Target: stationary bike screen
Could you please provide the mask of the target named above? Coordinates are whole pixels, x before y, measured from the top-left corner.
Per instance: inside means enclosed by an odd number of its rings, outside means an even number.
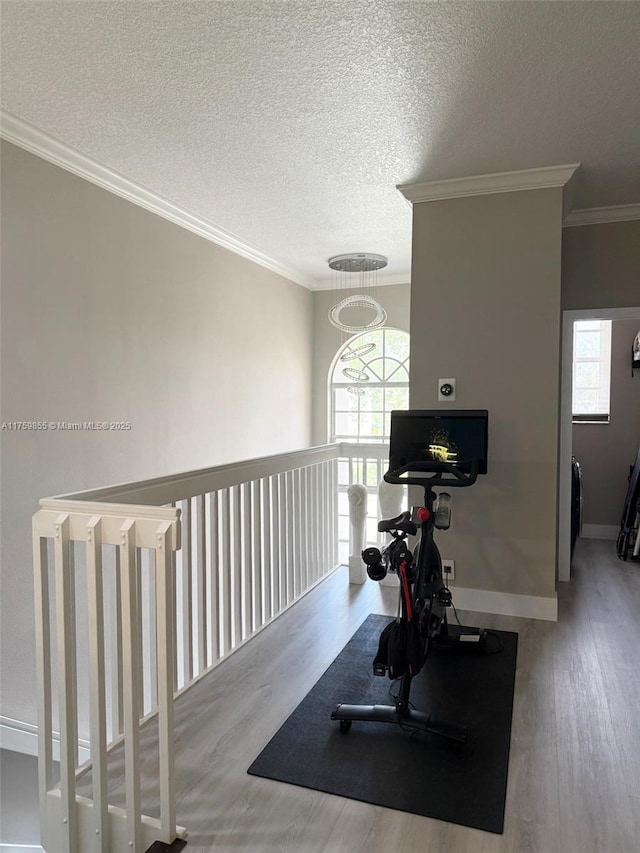
[[[389,463],[389,471],[396,471],[412,463],[423,463],[426,469],[436,472],[446,463],[467,474],[471,472],[472,464],[478,464],[477,474],[487,474],[488,416],[487,410],[394,410],[391,414],[391,425]]]

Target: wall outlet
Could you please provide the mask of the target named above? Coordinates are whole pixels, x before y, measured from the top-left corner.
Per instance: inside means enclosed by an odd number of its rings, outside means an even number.
[[[454,560],[442,560],[442,564],[443,578],[446,581],[453,581],[455,578],[455,564]]]

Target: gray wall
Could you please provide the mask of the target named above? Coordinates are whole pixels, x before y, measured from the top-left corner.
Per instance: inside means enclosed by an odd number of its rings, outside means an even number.
[[[131,432],[2,432],[2,557],[1,580],[2,714],[35,723],[34,637],[30,521],[41,497],[291,450],[310,445],[313,296],[307,290],[22,150],[2,142],[2,420],[57,421],[111,420],[132,422]]]
[[[628,484],[627,479],[629,467],[634,463],[640,444],[640,370],[636,370],[634,379],[631,374],[631,348],[633,340],[640,329],[640,319],[612,321],[611,384],[611,398],[610,423],[578,423],[573,425],[573,452],[582,467],[584,504],[583,519],[584,524],[619,525]]]
[[[640,305],[640,220],[565,228],[563,232],[562,261],[562,310],[578,310],[596,308],[634,307]]]
[[[456,560],[456,581],[459,586],[547,597],[554,595],[556,567],[558,417],[559,411],[561,222],[561,190],[551,189],[415,204],[411,306],[411,408],[485,408],[489,410],[489,473],[470,488],[454,490],[452,528],[439,540],[443,557]],[[457,378],[457,401],[450,403],[437,402],[437,379],[444,376]]]
[[[313,371],[313,445],[326,443],[328,439],[328,375],[333,359],[344,341],[344,335],[328,321],[328,311],[344,296],[332,290],[314,292],[314,348]],[[410,309],[410,284],[405,284],[376,287],[373,295],[387,312],[386,326],[409,331]],[[368,313],[366,320],[371,319]]]

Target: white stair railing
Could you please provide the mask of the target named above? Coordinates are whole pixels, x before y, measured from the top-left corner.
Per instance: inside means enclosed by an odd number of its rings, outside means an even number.
[[[33,522],[39,716],[39,785],[42,841],[47,851],[85,851],[146,850],[154,840],[171,841],[185,832],[175,822],[173,738],[173,647],[171,555],[179,546],[179,513],[174,509],[55,500],[43,500]],[[142,548],[155,554],[155,604],[157,688],[157,709],[159,733],[160,820],[142,816],[140,791],[140,711],[139,694],[141,649],[138,638],[139,596],[139,553]],[[119,611],[121,615],[120,646],[122,667],[117,679],[122,686],[123,729],[126,783],[126,810],[108,805],[107,784],[108,743],[105,680],[104,580],[103,551],[110,545],[119,554]],[[86,570],[86,621],[88,634],[92,799],[77,795],[78,755],[78,654],[76,577],[80,556]],[[53,697],[57,698],[60,735],[60,784],[53,784]],[[83,543],[84,555],[80,555],[74,543]],[[51,690],[57,679],[58,690]]]
[[[173,705],[175,696],[224,659],[335,568],[338,563],[338,462],[342,446],[329,445],[272,457],[42,500],[33,521],[39,720],[39,759],[42,844],[49,853],[84,853],[133,850],[142,853],[156,840],[168,842],[187,833],[176,824]],[[141,791],[141,727],[154,717],[158,720],[157,819],[143,814]],[[108,804],[108,761],[118,746],[124,751],[125,808]],[[78,767],[79,720],[83,720],[91,741],[90,764]],[[53,744],[56,709],[60,736],[60,782],[54,780]],[[78,699],[79,674],[87,685],[88,709]],[[77,663],[84,653],[84,668]]]

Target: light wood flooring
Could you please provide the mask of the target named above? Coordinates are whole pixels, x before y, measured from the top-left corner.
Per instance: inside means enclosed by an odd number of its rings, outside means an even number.
[[[640,841],[640,564],[619,562],[612,541],[579,540],[570,584],[560,584],[560,617],[558,623],[459,612],[464,623],[519,632],[519,648],[504,835],[499,836],[247,775],[246,769],[370,612],[395,613],[395,591],[375,583],[349,587],[346,568],[338,571],[180,698],[176,704],[178,821],[189,829],[188,852],[235,851],[310,853],[418,853],[507,853],[639,853]],[[152,726],[145,734],[145,764],[152,774],[156,766]],[[145,780],[143,793],[150,814],[158,792]],[[119,803],[119,774],[114,766],[112,802]]]

